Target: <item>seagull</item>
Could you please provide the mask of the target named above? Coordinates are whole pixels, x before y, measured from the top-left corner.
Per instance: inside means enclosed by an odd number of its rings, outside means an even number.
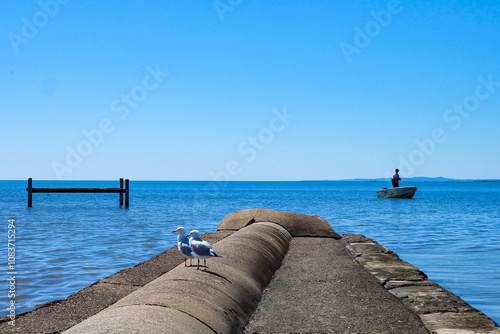
[[[199,230],[192,230],[188,236],[189,237],[189,245],[191,248],[195,257],[198,258],[198,266],[197,270],[199,270],[199,266],[200,258],[204,258],[205,272],[206,270],[206,258],[211,257],[221,257],[216,254],[213,250],[211,245],[207,241],[203,241],[200,237]]]
[[[195,256],[189,244],[189,240],[187,236],[186,235],[186,229],[183,227],[179,227],[175,230],[171,232],[174,233],[178,233],[178,235],[177,239],[178,243],[177,242],[179,252],[185,257],[185,268],[187,265],[187,258],[191,259],[190,260],[190,266],[192,266],[192,260]]]

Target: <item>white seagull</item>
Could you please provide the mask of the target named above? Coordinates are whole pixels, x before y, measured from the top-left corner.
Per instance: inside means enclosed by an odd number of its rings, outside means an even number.
[[[177,242],[179,252],[185,257],[185,268],[187,265],[187,258],[191,259],[190,260],[190,266],[192,266],[192,260],[195,256],[189,244],[189,240],[187,236],[186,235],[186,229],[183,227],[179,227],[175,230],[171,232],[174,233],[178,233],[178,235],[177,239],[178,243]]]
[[[192,230],[188,236],[189,237],[189,245],[193,252],[195,257],[198,258],[198,266],[197,270],[199,270],[199,266],[200,258],[204,259],[205,271],[206,269],[206,258],[213,257],[221,257],[216,254],[213,250],[211,245],[207,241],[203,241],[200,237],[199,230]]]

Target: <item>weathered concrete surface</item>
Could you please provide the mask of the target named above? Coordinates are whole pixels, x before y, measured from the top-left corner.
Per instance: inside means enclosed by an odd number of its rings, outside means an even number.
[[[166,251],[161,253],[147,261],[141,262],[134,266],[102,279],[90,285],[63,299],[50,302],[39,305],[30,311],[16,316],[16,327],[8,325],[9,318],[5,317],[0,320],[0,333],[25,333],[29,334],[42,333],[59,333],[75,325],[96,314],[107,307],[115,303],[122,298],[164,274],[182,263],[184,258],[179,253],[176,245]],[[233,233],[233,231],[223,231],[214,233],[206,233],[202,237],[211,243],[215,243]]]
[[[441,313],[421,314],[420,316],[426,326],[432,333],[441,334],[500,334],[500,328],[495,327],[490,323],[493,321],[481,312],[476,310],[471,312],[461,313]]]
[[[293,239],[283,264],[265,291],[263,298],[245,329],[245,333],[403,333],[407,334],[418,333],[428,333],[418,316],[407,308],[396,298],[390,294],[348,254],[342,242],[329,238],[314,238],[302,237]]]
[[[441,287],[427,280],[426,275],[408,263],[401,261],[398,256],[385,247],[361,235],[344,235],[341,240],[325,220],[315,216],[259,209],[239,211],[229,215],[222,221],[217,232],[202,235],[224,258],[208,259],[208,272],[183,267],[183,258],[174,247],[145,262],[101,280],[65,299],[41,305],[29,312],[17,317],[15,329],[7,325],[8,318],[0,319],[0,333],[59,333],[73,326],[67,333],[226,333],[241,331],[252,313],[251,320],[246,327],[246,332],[389,333],[409,333],[423,329],[422,324],[433,333],[444,334],[500,333],[499,329],[493,321]],[[247,233],[243,230],[237,233],[241,238],[224,238],[247,225],[253,229],[273,228],[273,238],[266,233]],[[265,292],[256,312],[252,312],[271,273],[270,267],[280,267]],[[281,267],[276,255],[291,246]],[[276,223],[255,223],[267,217]],[[294,233],[295,239],[288,233],[287,228]],[[346,257],[346,249],[352,256]]]
[[[131,334],[132,333],[149,333],[147,334],[162,333],[209,334],[216,334],[211,329],[201,322],[187,314],[177,310],[160,306],[150,305],[133,305],[118,309],[107,309],[95,315],[92,323],[85,322],[63,333],[79,333],[92,334],[115,333]]]
[[[465,334],[500,333],[500,329],[495,322],[479,311],[472,307],[460,298],[442,287],[428,280],[426,275],[415,267],[399,259],[397,255],[382,245],[361,235],[355,234],[350,234],[342,236],[342,241],[350,253],[364,268],[378,279],[390,293],[397,297],[410,309],[420,316],[426,328],[433,333],[444,334],[452,333],[457,334]]]
[[[234,212],[228,215],[221,221],[217,227],[217,231],[232,231],[239,230],[244,227],[257,222],[272,222],[282,226],[294,237],[327,237],[341,239],[340,235],[335,232],[327,221],[319,216],[302,214],[301,213],[277,211],[265,209],[248,209]]]
[[[222,258],[208,259],[208,271],[197,270],[180,265],[147,285],[129,295],[102,312],[69,329],[66,333],[123,333],[123,328],[127,328],[128,332],[142,332],[143,322],[154,322],[157,318],[164,319],[161,315],[162,309],[168,313],[168,318],[180,328],[185,328],[179,332],[188,333],[195,323],[201,323],[206,327],[203,332],[228,333],[240,333],[261,297],[261,293],[279,267],[287,251],[292,237],[285,229],[275,223],[255,223],[222,240],[212,247]],[[143,311],[141,320],[133,317],[134,311],[143,306],[161,306],[152,317]],[[176,310],[188,315],[190,319],[170,317],[171,310]],[[121,321],[106,321],[109,315]],[[165,332],[171,332],[169,327]]]
[[[378,279],[382,285],[396,281],[402,281],[406,282],[411,281],[423,281],[427,279],[427,276],[417,268],[408,263],[403,261],[394,253],[385,247],[361,235],[349,235],[344,235],[342,239],[347,249],[363,267]]]

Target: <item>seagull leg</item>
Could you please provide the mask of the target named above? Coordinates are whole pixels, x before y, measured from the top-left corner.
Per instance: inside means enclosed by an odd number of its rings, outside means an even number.
[[[205,272],[207,269],[205,268],[207,268],[206,264],[206,260],[204,257],[204,268]]]
[[[198,265],[197,270],[199,270],[199,267],[200,261],[198,257]]]
[[[185,268],[187,265],[187,258],[185,256]]]

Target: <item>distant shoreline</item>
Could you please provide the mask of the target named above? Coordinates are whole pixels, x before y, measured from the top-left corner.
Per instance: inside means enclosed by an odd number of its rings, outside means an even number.
[[[408,177],[403,179],[404,181],[421,182],[500,182],[500,179],[456,179],[440,177]],[[304,180],[307,181],[317,181],[324,182],[333,181],[356,182],[387,182],[391,180],[388,178],[357,178],[353,179],[349,179],[327,180]]]

